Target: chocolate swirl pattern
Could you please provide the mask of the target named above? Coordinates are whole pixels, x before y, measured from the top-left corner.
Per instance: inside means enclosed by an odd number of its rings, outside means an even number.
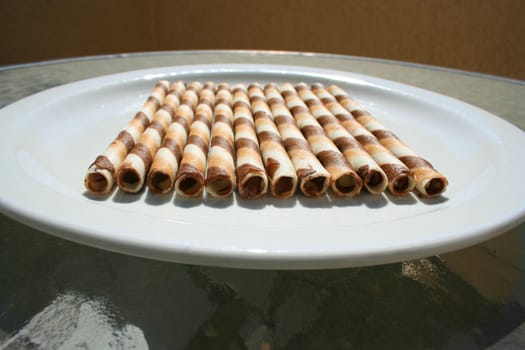
[[[357,141],[328,109],[316,95],[306,84],[302,83],[295,86],[300,97],[308,107],[312,116],[314,116],[322,126],[325,133],[341,151],[353,169],[361,178],[366,189],[373,194],[378,194],[383,192],[386,188],[388,184],[387,176],[377,163],[361,146]],[[313,86],[314,91],[318,91],[322,88]]]
[[[172,84],[165,80],[159,80],[143,105],[128,124],[87,169],[84,179],[84,185],[87,191],[98,194],[110,193],[116,182],[123,192],[137,193],[147,184],[149,191],[156,194],[169,193],[174,189],[177,195],[187,197],[201,197],[205,189],[208,197],[227,198],[236,190],[239,196],[248,199],[259,198],[268,193],[277,198],[288,198],[294,195],[298,186],[305,196],[316,197],[324,195],[330,187],[332,194],[343,197],[358,196],[364,186],[369,194],[378,195],[387,189],[392,195],[403,196],[414,190],[422,197],[432,198],[441,195],[449,184],[447,178],[402,141],[338,86],[332,85],[325,88],[322,84],[267,83],[264,88],[256,83],[248,85],[238,84],[232,89],[228,83],[176,81]]]
[[[236,167],[237,189],[241,197],[251,199],[263,196],[267,191],[268,185],[268,181],[260,151],[259,142],[256,134],[254,121],[246,88],[242,83],[233,88],[234,131],[235,135],[236,163]]]
[[[411,174],[415,180],[415,187],[420,194],[425,197],[435,197],[441,195],[445,190],[448,184],[447,178],[439,172],[425,159],[420,156],[399,139],[394,133],[389,130],[367,111],[356,101],[351,98],[345,91],[336,85],[328,86],[328,91],[340,102],[342,106],[352,113],[356,120],[375,136],[384,147],[385,147],[410,169]]]
[[[325,133],[322,127],[316,119],[311,115],[307,106],[298,95],[292,84],[287,83],[280,86],[281,93],[285,98],[287,106],[291,111],[295,119],[295,122],[304,135],[310,147],[315,155],[327,169],[331,176],[331,180],[330,185],[333,192],[339,196],[355,196],[359,194],[363,185],[362,179],[358,175],[351,167],[341,152]]]
[[[211,132],[211,137],[206,174],[205,186],[206,190],[211,196],[224,198],[230,196],[233,192],[235,188],[235,160],[234,143],[233,120],[233,113],[231,108],[232,96],[230,91],[230,87],[226,84],[219,84],[216,96],[216,103],[214,111],[214,117],[213,126]]]
[[[199,94],[199,102],[213,106],[214,100],[214,94],[211,90],[204,88],[199,91],[195,91],[200,87],[195,85],[189,87],[187,92],[183,96],[184,103],[179,107],[167,132],[164,140],[156,155],[148,175],[148,185],[150,190],[154,193],[167,193],[173,189],[175,182],[175,177],[177,173],[183,150],[187,140],[189,129],[194,117],[194,111],[193,107],[196,102],[196,95]],[[201,105],[196,105],[196,112],[199,112]]]
[[[297,175],[294,167],[282,143],[281,137],[274,121],[264,93],[261,87],[256,84],[251,84],[248,88],[248,93],[254,117],[256,131],[260,144],[261,152],[265,165],[265,169],[270,181],[270,192],[272,196],[279,198],[288,198],[294,195],[297,187]]]
[[[84,184],[87,190],[93,193],[102,194],[106,194],[111,191],[115,182],[115,177],[123,161],[131,150],[134,148],[144,131],[149,125],[154,115],[162,104],[169,88],[169,82],[165,80],[161,80],[155,86],[152,92],[139,111],[130,122],[125,129],[121,131],[115,139],[106,149],[103,154],[99,155],[93,163],[89,166],[84,179]]]
[[[326,192],[331,182],[331,176],[313,152],[308,142],[296,125],[293,117],[276,85],[272,84],[267,84],[264,89],[267,101],[269,105],[276,125],[282,138],[283,143],[293,164],[297,174],[300,189],[304,195],[311,197],[320,196]]]
[[[168,127],[172,122],[174,113],[177,109],[180,103],[180,98],[185,89],[184,83],[180,82],[173,84],[170,88],[170,92],[166,95],[163,105],[155,114],[151,123],[141,136],[135,147],[131,150],[121,165],[116,175],[117,183],[120,189],[126,192],[135,193],[141,190],[144,184],[147,173],[160,146]]]
[[[351,113],[340,104],[334,96],[320,85],[316,84],[313,88],[314,93],[321,99],[327,108],[352,135],[361,145],[372,158],[376,161],[387,176],[388,180],[388,188],[390,193],[397,196],[404,196],[414,189],[415,182],[408,168],[386,148],[377,140],[377,138],[355,119]]]
[[[208,93],[209,89],[202,89],[200,96],[200,102],[196,107],[186,143],[184,147],[179,169],[175,181],[175,189],[177,194],[184,197],[197,197],[202,195],[205,179],[205,174],[211,125],[213,116],[213,112],[212,107],[215,103],[215,95]]]

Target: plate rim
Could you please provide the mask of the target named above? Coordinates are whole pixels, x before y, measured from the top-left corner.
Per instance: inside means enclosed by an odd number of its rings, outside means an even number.
[[[92,234],[87,234],[80,228],[65,224],[56,220],[51,222],[41,215],[37,215],[6,201],[2,192],[0,192],[0,211],[17,220],[56,236],[70,240],[104,249],[151,258],[186,263],[194,263],[232,267],[267,268],[325,268],[359,266],[368,265],[368,259],[359,258],[357,254],[351,255],[333,255],[304,256],[296,255],[286,252],[282,254],[259,252],[250,252],[230,250],[224,251],[207,252],[181,249],[173,255],[174,250],[170,249],[158,256],[159,247],[135,247],[127,241],[128,249],[123,249],[122,244],[109,239],[97,245],[98,238]],[[442,98],[476,111],[485,118],[490,121],[522,133],[523,131],[504,119],[463,101],[428,90],[390,80],[357,73],[329,69],[291,65],[257,64],[200,64],[194,65],[154,67],[84,79],[47,89],[23,98],[8,105],[0,110],[0,117],[37,96],[42,97],[54,94],[71,85],[90,84],[98,80],[115,79],[115,86],[129,81],[146,79],[143,74],[150,74],[150,79],[165,78],[201,71],[206,74],[223,73],[244,73],[256,71],[257,73],[272,74],[280,73],[302,75],[307,71],[309,77],[322,76],[333,81],[338,81],[370,84],[375,88],[385,89],[384,83],[389,86],[388,91],[400,90],[404,94],[408,93],[412,97],[421,93],[426,96]],[[479,242],[494,236],[519,224],[525,219],[525,205],[492,226],[484,228],[486,232],[478,234]],[[373,259],[378,263],[394,262],[389,256],[378,256]],[[451,249],[444,243],[440,250],[430,245],[427,249],[439,253]],[[407,258],[423,257],[420,246],[420,253],[405,252]],[[64,237],[63,230],[76,231],[75,237]],[[134,77],[124,81],[117,78],[130,76]],[[150,72],[172,72],[158,75]],[[336,75],[343,78],[335,79]]]

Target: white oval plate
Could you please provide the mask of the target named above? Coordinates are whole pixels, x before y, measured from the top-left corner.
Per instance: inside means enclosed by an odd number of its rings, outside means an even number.
[[[101,248],[144,257],[185,263],[247,268],[275,268],[284,269],[345,267],[378,264],[428,256],[465,247],[489,239],[523,221],[525,210],[525,187],[518,180],[525,171],[525,137],[522,131],[494,115],[451,98],[410,86],[362,75],[303,67],[262,65],[207,65],[168,67],[136,71],[90,79],[50,89],[23,99],[0,110],[2,180],[0,184],[0,207],[2,211],[26,224],[66,239]],[[116,190],[108,197],[98,198],[85,193],[83,179],[87,167],[128,122],[160,78],[237,83],[242,82],[307,82],[336,83],[345,89],[397,135],[448,177],[450,184],[444,196],[431,200],[423,200],[413,195],[403,198],[394,198],[386,194],[379,196],[364,195],[354,199],[342,199],[329,196],[309,200],[299,194],[290,200],[278,200],[269,197],[254,201],[243,200],[236,196],[229,200],[183,200],[172,194],[163,196],[153,195],[146,190],[136,195],[128,195]]]

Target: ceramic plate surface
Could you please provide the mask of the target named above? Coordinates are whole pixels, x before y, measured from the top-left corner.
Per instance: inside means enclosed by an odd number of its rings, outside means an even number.
[[[469,246],[491,238],[522,222],[525,214],[525,188],[517,178],[525,172],[525,133],[490,113],[448,97],[406,85],[362,75],[303,67],[263,65],[205,65],[154,68],[89,79],[50,89],[23,99],[0,110],[2,180],[0,184],[0,207],[3,212],[26,224],[60,237],[92,246],[138,256],[185,263],[247,268],[279,268],[288,269],[345,267],[378,264],[428,256]],[[94,197],[85,192],[83,180],[86,169],[129,121],[147,97],[159,78],[238,83],[297,82],[338,84],[417,152],[448,177],[450,184],[444,196],[430,200],[423,200],[414,195],[403,198],[362,194],[359,198],[341,199],[332,195],[311,199],[298,195],[286,201],[269,197],[254,201],[243,200],[236,195],[228,200],[220,199],[184,200],[172,194],[160,196],[144,191],[133,196],[116,190],[106,197]]]

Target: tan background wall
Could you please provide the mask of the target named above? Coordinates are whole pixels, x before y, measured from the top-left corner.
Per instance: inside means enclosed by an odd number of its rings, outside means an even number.
[[[143,51],[200,49],[264,49],[335,53],[401,60],[457,68],[515,78],[525,79],[525,0],[361,0],[295,0],[226,0],[222,1],[116,0],[32,0],[1,0],[0,5],[0,27],[2,34],[0,64],[8,64],[76,56]]]

